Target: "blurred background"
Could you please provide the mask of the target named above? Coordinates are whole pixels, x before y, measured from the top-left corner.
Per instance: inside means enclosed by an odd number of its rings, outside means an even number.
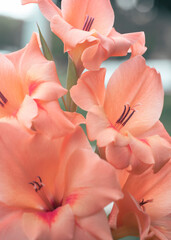
[[[115,21],[114,26],[118,32],[123,33],[140,31],[144,31],[146,36],[146,45],[148,49],[144,56],[147,60],[147,64],[157,69],[161,73],[163,84],[165,91],[165,99],[164,108],[161,119],[169,133],[171,134],[171,54],[171,0],[111,0],[111,3],[114,9],[115,15]],[[15,51],[25,46],[29,41],[33,31],[37,31],[36,23],[38,23],[43,34],[51,50],[56,61],[58,73],[61,81],[65,79],[67,63],[67,54],[63,54],[63,45],[60,39],[57,38],[50,30],[48,21],[41,14],[36,4],[31,4],[23,6],[21,4],[21,0],[7,0],[3,1],[1,0],[0,9],[0,53],[6,53]],[[107,77],[108,79],[114,70],[126,58],[111,58],[111,59],[102,64],[107,68]],[[60,8],[61,0],[53,0]]]
[[[148,49],[144,56],[147,60],[147,64],[157,69],[161,73],[165,94],[164,108],[162,113],[161,120],[170,134],[171,134],[171,0],[110,0],[115,13],[115,21],[114,26],[118,32],[122,33],[144,31],[146,36],[146,45]],[[41,14],[36,4],[31,4],[23,6],[21,4],[21,0],[1,0],[0,9],[0,53],[7,53],[18,50],[26,45],[30,39],[33,31],[37,31],[36,23],[38,23],[43,34],[51,50],[56,61],[59,78],[64,85],[64,80],[66,75],[67,61],[67,54],[63,54],[63,44],[50,30],[48,21]],[[107,80],[113,72],[125,58],[111,58],[101,65],[107,67]],[[53,1],[60,7],[62,1],[60,0]],[[138,238],[130,237],[132,238],[123,238],[126,239],[134,240]]]

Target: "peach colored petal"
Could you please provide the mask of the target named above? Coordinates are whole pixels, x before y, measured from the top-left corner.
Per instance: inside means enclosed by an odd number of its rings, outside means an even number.
[[[104,84],[106,69],[101,69],[98,71],[92,72],[86,72],[80,77],[82,78],[78,80],[77,85],[73,86],[70,91],[71,96],[75,103],[81,107],[83,109],[87,111],[89,111],[93,105],[103,105],[104,98],[105,94],[105,88]],[[80,94],[81,92],[81,96]]]
[[[43,133],[52,138],[61,137],[66,135],[70,133],[80,124],[85,122],[85,120],[82,115],[81,115],[77,113],[73,113],[63,112],[58,103],[54,101],[52,102],[42,104],[42,108],[40,110],[39,108],[39,113],[37,117],[33,120],[33,125],[35,130],[40,132]]]
[[[100,210],[105,206],[115,199],[116,200],[121,198],[122,196],[115,174],[115,169],[106,162],[101,160],[97,155],[93,153],[88,150],[76,150],[72,155],[68,164],[66,174],[66,186],[65,198],[64,202],[70,204],[72,208],[75,215],[80,216],[87,216],[96,212]]]
[[[121,115],[124,109],[124,105],[129,103],[130,107],[136,110],[133,116],[121,130],[122,133],[126,130],[130,131],[134,135],[138,135],[142,133],[152,127],[158,120],[161,114],[162,109],[163,105],[163,90],[160,75],[155,69],[146,66],[145,61],[140,55],[121,64],[117,70],[113,74],[108,83],[105,97],[106,95],[104,106],[105,112],[110,122],[114,124]],[[111,102],[113,103],[111,108]]]
[[[131,51],[131,57],[133,57],[137,55],[143,55],[147,48],[145,46],[145,37],[144,32],[139,32],[123,34],[118,33],[114,28],[113,28],[109,35],[109,38],[113,39],[113,40],[116,45],[116,47],[112,55],[116,56],[116,54],[119,56],[127,55],[128,50],[130,49]]]
[[[131,174],[130,175],[124,186],[123,190],[129,192],[139,203],[142,199],[147,200],[152,199],[153,201],[145,205],[144,204],[146,213],[150,216],[151,220],[154,221],[163,217],[169,214],[171,210],[170,196],[171,192],[171,162],[169,162],[158,172],[154,174],[152,170],[153,169],[149,169],[141,175],[137,175]]]
[[[51,240],[55,239],[66,240],[72,240],[73,238],[75,221],[74,218],[72,211],[68,204],[64,206],[57,209],[52,212],[46,212],[26,213],[24,214],[22,219],[23,223],[23,227],[26,235],[27,235],[28,239],[46,239]],[[67,227],[67,232],[66,229],[66,225]]]
[[[83,229],[83,230],[88,232],[88,233],[95,238],[92,239],[107,240],[112,240],[112,238],[109,226],[107,219],[107,217],[104,211],[103,210],[93,215],[87,216],[89,217],[79,218],[77,221],[78,226]],[[79,240],[79,238],[75,238],[77,239]]]
[[[1,96],[0,101],[0,117],[11,115],[16,112],[20,105],[24,97],[23,93],[22,92],[22,87],[19,81],[20,81],[19,77],[14,66],[11,61],[10,61],[4,56],[0,54],[1,69],[0,70],[0,83],[1,87],[0,89],[1,95],[3,95],[6,100],[6,103]]]
[[[66,167],[70,158],[74,152],[78,149],[86,149],[91,152],[92,152],[92,149],[86,136],[84,132],[81,127],[77,126],[73,132],[71,133],[66,135],[64,139],[62,140],[60,148],[60,154],[59,159],[61,159],[60,163],[58,165],[58,172],[61,174],[58,174],[58,178],[56,180],[56,192],[58,192],[58,198],[61,199],[63,198],[64,192],[65,189],[58,186],[64,186],[66,181],[65,179]]]
[[[58,201],[58,195],[55,195],[55,186],[54,184],[59,163],[59,152],[61,144],[61,140],[59,139],[54,142],[50,139],[40,135],[35,135],[29,134],[26,130],[21,128],[21,126],[17,125],[15,127],[5,123],[1,123],[0,126],[1,133],[0,146],[2,157],[1,155],[0,176],[0,187],[1,191],[0,200],[10,205],[22,208],[37,209],[48,209],[44,202],[40,199],[39,195],[35,192],[33,186],[28,183],[36,180],[39,175],[51,194],[56,196],[55,197]],[[58,192],[60,196],[60,187]]]
[[[86,120],[87,130],[88,136],[90,140],[94,140],[97,139],[99,133],[105,129],[110,127],[110,123],[106,117],[106,116],[102,107],[94,106],[91,110],[91,112],[88,112],[87,115]],[[113,134],[113,131],[112,132]],[[112,139],[113,141],[113,138]]]
[[[23,50],[18,51],[10,54],[7,54],[6,56],[14,65],[22,80],[23,81],[25,80],[26,74],[32,65],[39,63],[46,63],[47,61],[45,57],[43,55],[40,49],[38,37],[36,33],[33,33],[30,41]]]
[[[68,51],[75,47],[76,47],[77,44],[82,43],[87,40],[88,37],[92,35],[95,31],[95,30],[90,31],[90,32],[77,29],[74,28],[61,17],[57,15],[53,17],[51,21],[51,29],[64,43],[64,47],[65,51]],[[92,39],[93,41],[95,40],[93,39]]]
[[[54,4],[52,0],[22,0],[22,4],[35,3],[37,3],[38,4],[41,11],[44,16],[50,21],[53,17],[53,16],[57,14],[61,15],[61,10]]]
[[[111,163],[115,168],[119,169],[123,169],[128,167],[130,163],[131,153],[131,151],[128,146],[123,147],[115,146],[114,146],[113,142],[106,147],[106,157],[109,163]]]
[[[33,119],[38,115],[38,107],[36,103],[30,96],[26,95],[21,105],[19,110],[16,115],[18,120],[26,127],[29,128],[31,128]]]
[[[0,239],[6,240],[13,239],[17,239],[28,240],[28,239],[22,229],[22,224],[21,220],[22,212],[18,210],[13,209],[1,204],[0,205],[0,210],[1,214],[0,219]]]
[[[170,144],[164,139],[158,136],[152,136],[148,138],[147,137],[147,141],[151,147],[151,150],[153,154],[155,160],[155,164],[153,168],[153,169],[155,173],[159,171],[171,158],[171,144]]]
[[[134,235],[137,236],[139,231],[139,233],[141,237],[141,239],[146,239],[145,237],[147,236],[149,231],[150,225],[150,219],[148,215],[142,211],[140,207],[136,201],[133,196],[126,192],[124,192],[124,198],[117,202],[118,210],[120,211],[115,211],[116,206],[114,204],[114,207],[110,215],[109,222],[110,226],[114,226],[112,221],[116,218],[115,214],[118,214],[117,219],[116,227],[114,229],[114,237],[116,235],[117,237],[117,228],[120,233],[121,231],[121,236],[119,238],[130,235]],[[116,229],[116,233],[115,232]]]
[[[165,139],[167,142],[171,143],[171,138],[167,131],[166,130],[163,124],[159,121],[156,124],[146,132],[138,136],[141,139],[151,136],[156,135],[160,136],[160,137]]]
[[[62,3],[62,14],[65,20],[69,23],[76,28],[81,29],[83,29],[84,24],[87,16],[94,18],[94,21],[92,25],[92,28],[97,30],[99,32],[104,35],[108,35],[108,34],[113,26],[114,22],[114,13],[111,4],[109,0],[72,0],[66,1],[68,0],[63,0]]]
[[[155,235],[156,236],[161,240],[167,240],[171,238],[171,228],[170,230],[171,222],[171,214],[168,214],[168,215],[164,217],[152,222],[153,226],[151,226],[151,229],[152,231]]]

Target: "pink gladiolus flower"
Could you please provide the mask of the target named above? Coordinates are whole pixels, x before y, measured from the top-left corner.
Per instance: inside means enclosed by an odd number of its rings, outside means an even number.
[[[146,66],[145,61],[140,55],[121,64],[117,70],[113,74],[109,81],[106,90],[104,84],[105,75],[106,69],[101,69],[98,71],[84,73],[78,81],[77,85],[72,87],[71,92],[71,97],[76,104],[88,112],[86,120],[88,135],[90,140],[97,140],[97,145],[100,147],[106,147],[106,159],[117,168],[123,169],[124,168],[131,167],[136,173],[140,173],[152,165],[154,165],[154,171],[157,172],[171,157],[171,151],[170,138],[162,125],[158,120],[161,114],[163,103],[163,91],[160,74],[154,69]]]
[[[118,201],[114,206],[112,211],[110,215],[109,221],[110,225],[113,230],[113,234],[116,239],[125,235],[140,235],[141,240],[171,240],[171,203],[170,199],[171,193],[171,162],[169,162],[157,173],[155,174],[149,169],[141,175],[137,175],[131,174],[124,170],[118,171],[118,173],[124,194],[124,198]]]
[[[0,123],[0,129],[1,133],[0,144],[1,155],[0,162],[0,239],[6,240],[13,239],[31,240],[36,239],[45,239],[52,240],[56,239],[65,240],[100,240],[112,240],[111,234],[106,216],[103,210],[104,206],[113,200],[118,200],[123,197],[113,167],[106,162],[101,160],[92,150],[82,129],[78,127],[73,133],[68,135],[64,138],[57,138],[54,140],[43,135],[37,134],[31,134],[18,126],[16,121],[15,127],[6,123]]]
[[[118,33],[113,27],[114,21],[114,13],[111,5],[110,0],[63,0],[61,10],[50,0],[22,0],[22,4],[33,3],[37,3],[42,13],[51,23],[51,29],[64,43],[64,50],[69,53],[76,66],[78,75],[79,76],[83,69],[86,68],[90,70],[98,70],[102,62],[111,56],[125,56],[130,49],[132,56],[143,54],[146,50],[144,33],[142,32],[123,34]]]
[[[47,61],[41,52],[36,34],[34,33],[29,44],[21,50],[10,54],[4,55],[0,55],[0,59],[1,63],[0,68],[0,79],[1,83],[0,92],[0,121],[6,121],[11,118],[17,118],[22,124],[28,128],[32,127],[32,120],[38,115],[40,107],[43,102],[55,101],[67,92],[61,85],[58,78],[56,71],[55,64],[53,61]]]

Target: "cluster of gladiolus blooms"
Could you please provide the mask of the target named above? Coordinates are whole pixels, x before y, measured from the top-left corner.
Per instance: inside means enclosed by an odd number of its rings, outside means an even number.
[[[1,152],[0,165],[0,239],[5,240],[106,240],[119,239],[126,236],[136,236],[143,240],[171,240],[171,138],[159,120],[162,111],[164,94],[160,74],[153,68],[147,66],[145,60],[141,55],[146,51],[144,32],[120,34],[113,28],[114,20],[114,13],[109,0],[62,0],[62,6],[60,10],[51,0],[22,0],[22,4],[36,3],[45,17],[50,21],[51,30],[64,42],[64,49],[69,54],[67,85],[66,90],[59,81],[54,61],[49,59],[50,52],[41,34],[33,33],[30,41],[26,47],[16,52],[0,56],[0,79],[1,83],[0,92],[0,148]],[[131,51],[131,58],[120,65],[110,78],[106,88],[104,84],[106,69],[99,67],[103,61],[112,56],[124,56]],[[110,202],[114,203],[109,216],[105,213],[104,209]],[[76,112],[77,106],[88,112],[86,118]],[[95,153],[88,140],[97,142]],[[65,110],[61,109],[58,99],[63,98]],[[80,124],[86,124],[87,136],[83,131]],[[42,54],[41,47],[46,49]]]

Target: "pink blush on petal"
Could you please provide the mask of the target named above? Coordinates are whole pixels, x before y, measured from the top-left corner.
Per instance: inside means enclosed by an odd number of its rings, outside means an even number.
[[[37,212],[38,217],[40,217],[44,222],[48,223],[49,227],[51,227],[52,223],[53,223],[57,220],[55,220],[58,214],[59,210],[59,208],[56,209],[52,211],[44,212],[43,211],[38,213]]]
[[[29,89],[29,96],[31,96],[33,92],[41,83],[39,82],[34,82],[30,84]]]
[[[72,194],[68,196],[66,200],[66,204],[68,204],[72,206],[77,200],[78,198],[78,194]]]

